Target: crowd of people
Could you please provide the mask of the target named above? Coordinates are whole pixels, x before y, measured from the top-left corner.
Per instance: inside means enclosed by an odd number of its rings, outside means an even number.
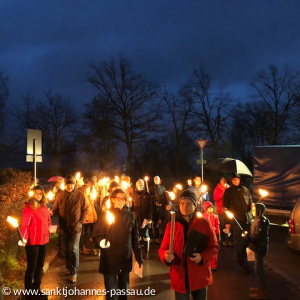
[[[262,263],[268,248],[268,220],[264,215],[264,205],[260,203],[253,204],[250,191],[241,183],[239,174],[233,174],[230,185],[226,183],[226,178],[221,177],[211,196],[207,190],[199,175],[194,176],[192,185],[185,190],[173,189],[174,197],[165,189],[159,176],[154,176],[154,184],[148,187],[148,180],[140,179],[133,186],[128,176],[123,176],[118,180],[109,181],[93,179],[85,181],[72,175],[59,178],[53,188],[55,198],[52,209],[47,209],[45,193],[42,186],[36,184],[32,189],[34,194],[27,202],[23,212],[21,232],[23,239],[20,243],[25,246],[27,257],[27,268],[25,276],[25,289],[37,291],[38,296],[28,296],[27,299],[46,299],[47,295],[40,292],[43,265],[45,260],[47,244],[49,240],[49,227],[52,215],[58,215],[59,226],[58,231],[59,235],[58,244],[61,255],[65,258],[66,272],[70,283],[77,283],[80,254],[100,256],[99,272],[103,274],[106,291],[114,289],[129,289],[129,274],[132,270],[133,254],[140,269],[145,260],[149,259],[151,243],[160,244],[159,255],[161,261],[170,267],[171,286],[175,293],[175,299],[207,299],[207,288],[212,282],[212,271],[218,271],[218,255],[219,245],[234,247],[240,273],[249,274],[246,250],[247,246],[255,252],[255,269],[259,287],[250,289],[250,296],[254,299],[266,299],[266,281]],[[236,217],[232,219],[225,211],[229,211]],[[171,223],[171,212],[177,215]],[[107,299],[115,299],[108,292]],[[119,298],[128,299],[126,295]]]

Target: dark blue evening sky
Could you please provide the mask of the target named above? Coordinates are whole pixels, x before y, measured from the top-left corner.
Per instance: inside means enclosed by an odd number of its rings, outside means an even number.
[[[280,65],[288,63],[300,69],[300,0],[222,0],[172,0],[87,0],[83,1],[73,0],[0,0],[0,71],[9,78],[10,102],[20,102],[22,94],[28,91],[37,98],[43,98],[43,91],[52,88],[53,92],[68,96],[77,103],[85,103],[90,101],[95,91],[86,81],[86,74],[89,70],[87,63],[117,58],[121,52],[132,61],[136,71],[141,73],[147,78],[175,91],[179,85],[185,83],[194,68],[202,64],[215,79],[216,88],[231,92],[233,96],[247,100],[250,92],[248,88],[249,81],[255,76],[256,72],[267,68],[268,64]]]

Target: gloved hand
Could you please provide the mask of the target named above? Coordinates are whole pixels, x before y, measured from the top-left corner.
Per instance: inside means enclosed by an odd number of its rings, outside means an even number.
[[[242,237],[247,238],[248,238],[248,232],[247,231],[243,231],[241,235]]]
[[[18,243],[19,246],[25,247],[25,246],[27,242],[27,240],[23,239],[24,240],[19,240]]]

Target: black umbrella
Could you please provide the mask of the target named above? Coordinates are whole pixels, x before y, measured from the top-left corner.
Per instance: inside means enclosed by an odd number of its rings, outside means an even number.
[[[236,173],[242,175],[253,176],[251,172],[245,164],[241,161],[237,159],[229,158],[219,158],[219,159],[212,161],[205,165],[205,168],[208,169],[217,171],[225,173]]]

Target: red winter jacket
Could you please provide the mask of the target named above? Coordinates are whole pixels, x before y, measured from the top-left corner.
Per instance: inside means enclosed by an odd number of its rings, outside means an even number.
[[[49,227],[51,224],[50,214],[49,213],[47,207],[40,206],[36,209],[31,209],[28,203],[26,203],[26,207],[23,211],[22,215],[21,236],[27,241],[26,245],[43,245],[48,243],[50,234]]]
[[[192,261],[183,254],[185,244],[184,231],[183,225],[179,222],[175,222],[175,229],[173,249],[175,258],[171,265],[169,274],[171,282],[172,289],[180,293],[186,293],[185,276],[186,269],[185,266],[185,260],[187,260],[187,267],[189,284],[189,288],[192,292],[203,288],[211,284],[213,280],[212,277],[210,261],[218,252],[219,246],[213,229],[208,220],[194,216],[188,225],[189,227],[188,231],[192,228],[205,235],[209,236],[209,241],[207,247],[201,254],[202,259],[200,263],[198,264]],[[170,234],[170,221],[167,225],[163,240],[160,249],[158,250],[160,259],[164,263],[166,263],[164,257],[166,250],[169,250]]]
[[[223,203],[223,196],[226,189],[230,187],[229,186],[226,182],[225,186],[221,186],[223,185],[220,183],[218,183],[213,193],[213,197],[216,203],[217,209],[217,213],[219,214],[223,214],[223,207],[222,209]]]

